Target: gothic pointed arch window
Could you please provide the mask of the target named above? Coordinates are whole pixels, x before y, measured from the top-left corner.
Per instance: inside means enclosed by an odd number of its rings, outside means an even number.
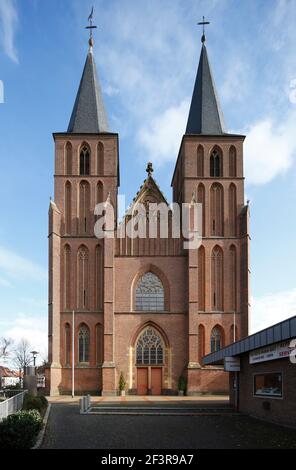
[[[215,177],[213,178],[222,177],[223,175],[223,164],[222,153],[219,148],[215,148],[212,152],[210,158],[210,177]]]
[[[65,310],[70,310],[71,306],[71,249],[69,245],[66,245],[64,249],[64,306]]]
[[[78,271],[77,281],[78,285],[78,308],[82,310],[88,309],[89,305],[89,291],[88,293],[89,287],[89,251],[85,246],[81,246],[78,252],[78,260],[77,258],[78,267],[77,271]]]
[[[90,157],[91,153],[90,148],[87,144],[83,144],[80,150],[80,174],[81,176],[85,176],[90,175]]]
[[[198,251],[198,291],[199,307],[199,311],[205,311],[205,251],[204,246],[200,246],[199,250]]]
[[[221,248],[217,246],[213,249],[212,253],[211,262],[211,295],[212,311],[223,311],[223,253]]]
[[[70,365],[71,345],[71,328],[69,324],[67,323],[66,322],[64,334],[65,334],[65,365],[68,366]]]
[[[229,152],[229,177],[236,177],[237,175],[237,161],[236,148],[233,146],[231,146]]]
[[[73,155],[72,145],[69,141],[66,145],[65,152],[65,171],[66,175],[70,176],[72,175],[72,171],[73,163],[72,161]]]
[[[197,151],[197,177],[204,177],[204,150],[202,146],[200,145],[199,144]]]
[[[99,311],[103,311],[103,293],[104,295],[103,278],[104,269],[103,262],[103,250],[101,245],[96,246],[95,255],[95,283],[96,287],[95,296],[96,309]]]
[[[202,359],[205,355],[205,329],[204,325],[200,324],[198,328],[198,349],[199,361],[201,364],[202,360]]]
[[[218,183],[214,183],[211,188],[210,193],[210,207],[211,229],[211,236],[217,236],[219,237],[224,235],[224,193],[222,185]]]
[[[65,231],[66,235],[71,233],[72,215],[72,187],[70,182],[68,181],[65,186]]]
[[[105,175],[104,174],[104,144],[101,142],[98,143],[97,152],[97,174],[101,176]]]
[[[210,337],[211,345],[211,353],[213,353],[220,350],[223,346],[222,341],[223,343],[223,337],[222,330],[220,326],[216,326],[212,329],[211,334],[211,339]]]
[[[163,342],[160,335],[156,329],[152,327],[147,327],[138,339],[136,346],[136,363],[138,366],[143,365],[163,365],[164,359],[164,349]]]
[[[229,232],[230,236],[236,236],[237,230],[236,225],[237,227],[237,193],[235,184],[232,183],[229,188]]]
[[[140,278],[136,286],[135,293],[135,307],[136,311],[150,311],[159,312],[164,311],[165,307],[164,302],[164,288],[162,283],[160,279],[155,274],[151,272],[147,272]]]
[[[85,234],[89,233],[90,229],[90,186],[88,182],[83,180],[80,184],[79,189],[79,218],[80,232],[81,234]]]
[[[96,198],[96,203],[98,204],[104,202],[104,187],[102,182],[100,180],[97,185]]]
[[[88,326],[84,324],[82,324],[79,329],[78,338],[78,351],[79,363],[88,363],[90,354],[89,355],[90,339],[90,332]]]
[[[202,207],[202,235],[204,238],[205,234],[205,217],[206,213],[205,198],[205,188],[203,184],[201,182],[198,186],[197,195],[197,201]]]

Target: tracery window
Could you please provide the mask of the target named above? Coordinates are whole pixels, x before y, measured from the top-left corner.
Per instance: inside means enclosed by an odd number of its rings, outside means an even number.
[[[89,352],[90,334],[89,329],[86,325],[82,325],[79,330],[78,340],[79,342],[78,347],[79,345],[79,361],[80,363],[84,363],[89,362]]]
[[[149,326],[143,333],[138,340],[136,348],[136,361],[137,365],[162,365],[164,357],[163,350],[163,344],[161,339],[159,335],[155,329]]]
[[[80,174],[81,176],[85,176],[90,174],[90,150],[88,146],[84,145],[81,150],[80,153]]]
[[[88,298],[89,276],[89,251],[85,246],[81,246],[78,252],[78,308],[83,309],[87,309],[89,304],[88,303]]]
[[[217,326],[213,328],[211,334],[211,353],[215,352],[221,349],[222,347],[222,338],[221,329]]]
[[[164,289],[162,283],[158,277],[152,272],[148,272],[141,277],[137,285],[136,290],[136,300],[135,304],[136,311],[164,311]]]
[[[212,252],[211,261],[211,291],[212,311],[223,311],[223,288],[224,290],[223,281],[223,253],[220,247],[215,247]]]
[[[221,177],[223,176],[222,165],[222,160],[221,156],[218,151],[218,150],[215,149],[212,153],[210,159],[210,176],[213,177]]]

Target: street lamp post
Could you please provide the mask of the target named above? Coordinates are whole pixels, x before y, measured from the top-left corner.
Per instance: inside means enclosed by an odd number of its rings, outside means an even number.
[[[36,367],[36,359],[39,353],[36,351],[31,351],[31,353],[33,357],[33,364],[35,370]]]

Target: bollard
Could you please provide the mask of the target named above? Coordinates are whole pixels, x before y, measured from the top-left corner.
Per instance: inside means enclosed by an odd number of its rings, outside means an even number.
[[[83,412],[83,399],[82,397],[79,401],[80,410],[80,414],[84,413]]]
[[[90,395],[86,395],[88,396],[83,396],[79,401],[80,410],[80,414],[82,414],[87,413],[87,412],[90,408],[91,407],[91,403],[90,399],[91,399]]]

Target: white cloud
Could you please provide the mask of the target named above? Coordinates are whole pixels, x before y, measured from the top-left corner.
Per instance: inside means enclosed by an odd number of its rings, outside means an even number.
[[[17,254],[12,251],[0,246],[0,270],[8,276],[14,279],[22,279],[45,280],[47,277],[47,273],[45,269],[30,260],[23,257]]]
[[[296,121],[296,113],[294,110],[286,119],[282,119],[280,124],[276,123],[270,118],[263,119],[252,125],[247,133],[244,150],[245,156],[246,179],[249,184],[264,184],[269,182],[277,176],[284,173],[292,166],[296,151],[296,141],[295,137]]]
[[[251,333],[254,333],[270,326],[295,315],[296,315],[296,288],[291,290],[277,293],[273,293],[259,298],[252,298],[251,305],[252,305],[251,312]]]
[[[15,0],[0,0],[0,38],[4,51],[11,60],[18,63],[18,56],[17,51],[15,45],[15,34],[18,23],[18,16],[16,4]]]
[[[47,347],[48,343],[47,328],[47,316],[36,317],[28,316],[30,315],[19,314],[14,321],[9,324],[10,325],[6,324],[6,328],[1,332],[1,336],[12,339],[15,346],[21,339],[26,339],[34,350],[38,351],[42,359],[47,358]]]
[[[169,161],[175,161],[180,145],[182,137],[185,131],[186,121],[189,110],[189,100],[184,100],[178,106],[168,108],[165,112],[153,119],[148,127],[144,127],[140,129],[138,136],[139,143],[145,148],[151,161],[157,166]]]
[[[4,287],[9,288],[13,287],[11,283],[11,282],[6,279],[2,278],[0,278],[0,288],[1,286]]]
[[[109,84],[104,87],[103,92],[104,93],[109,96],[112,97],[117,95],[121,92],[120,91],[119,89],[114,87],[110,84]]]
[[[231,102],[232,105],[234,101],[235,102],[240,102],[241,107],[244,100],[250,88],[249,79],[250,81],[250,68],[246,60],[242,61],[238,56],[231,55],[231,65],[225,68],[226,74],[219,93],[224,102]]]

